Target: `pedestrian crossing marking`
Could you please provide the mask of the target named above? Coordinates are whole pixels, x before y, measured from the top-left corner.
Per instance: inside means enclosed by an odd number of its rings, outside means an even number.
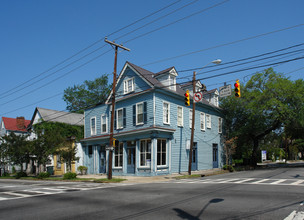
[[[285,185],[300,186],[304,186],[304,180],[286,179],[271,179],[251,178],[227,178],[225,179],[182,179],[174,181],[168,182],[169,183],[188,183],[197,184],[201,183],[206,184],[221,184],[225,183],[230,184],[248,184],[257,185],[261,184],[266,185]]]

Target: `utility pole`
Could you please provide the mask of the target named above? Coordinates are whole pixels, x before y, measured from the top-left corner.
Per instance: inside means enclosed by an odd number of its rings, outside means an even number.
[[[113,139],[114,123],[115,105],[115,93],[116,88],[117,62],[117,56],[118,48],[120,48],[124,50],[130,51],[131,50],[121,45],[116,44],[115,41],[112,42],[106,39],[105,37],[105,42],[108,43],[115,48],[114,68],[113,77],[112,98],[112,104],[111,123],[110,130],[109,151],[108,170],[108,179],[112,179],[112,167],[113,151],[115,146],[113,146]]]
[[[194,138],[194,134],[195,118],[195,103],[193,99],[192,104],[193,102],[192,111],[192,121],[191,134],[190,147],[189,158],[188,171],[188,175],[191,175],[192,163],[193,144]],[[193,75],[193,94],[192,98],[194,97],[196,90],[196,73],[194,70]]]

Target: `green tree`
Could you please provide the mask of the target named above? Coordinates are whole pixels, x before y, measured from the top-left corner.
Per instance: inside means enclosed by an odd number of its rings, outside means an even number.
[[[86,80],[83,84],[79,85],[75,85],[64,90],[64,94],[63,99],[66,102],[68,111],[76,113],[83,113],[85,109],[89,106],[96,105],[94,104],[105,102],[106,99],[111,89],[111,85],[108,84],[108,75],[104,75],[91,81]]]
[[[62,146],[58,149],[56,153],[60,155],[61,161],[62,163],[66,163],[67,165],[67,170],[69,173],[72,169],[72,163],[75,161],[79,160],[79,157],[76,157],[77,151],[75,144],[75,137],[69,137],[60,145]]]
[[[238,137],[237,144],[238,148],[237,150],[238,156],[246,157],[250,155],[251,163],[255,166],[258,160],[258,156],[259,142],[265,138],[265,136],[273,132],[284,129],[284,125],[298,114],[295,109],[291,107],[291,103],[296,103],[295,97],[298,93],[292,93],[295,89],[295,83],[294,83],[279,73],[274,72],[272,67],[252,76],[250,80],[246,84],[241,86],[241,98],[229,97],[221,100],[221,106],[223,109],[225,116],[225,128],[230,137],[227,138]]]
[[[11,163],[15,164],[20,165],[21,169],[22,172],[23,170],[23,163],[29,163],[31,151],[32,151],[31,146],[27,140],[28,135],[17,135],[13,132],[11,132],[11,133],[7,135],[2,137],[0,142],[2,142],[1,147],[3,150],[5,158],[7,158]]]

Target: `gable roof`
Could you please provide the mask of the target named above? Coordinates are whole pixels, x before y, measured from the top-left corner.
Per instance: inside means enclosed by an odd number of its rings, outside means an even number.
[[[18,118],[14,118],[2,117],[2,120],[4,124],[6,130],[13,131],[23,132],[27,132],[27,127],[30,123],[32,121],[24,119],[24,125],[22,127],[18,126],[17,119]]]
[[[32,125],[36,116],[38,112],[39,114],[39,115],[43,121],[56,122],[58,122],[72,125],[76,125],[80,126],[84,125],[84,116],[83,114],[73,113],[61,111],[53,110],[37,107],[36,108],[34,113],[30,124]]]
[[[158,76],[168,72],[173,69],[175,69],[174,65],[173,67],[168,68],[159,72],[154,75],[157,76]]]

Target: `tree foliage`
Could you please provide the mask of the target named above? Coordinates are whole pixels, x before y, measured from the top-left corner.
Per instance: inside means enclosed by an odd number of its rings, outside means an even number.
[[[111,89],[111,85],[108,84],[108,75],[104,75],[91,81],[88,80],[84,81],[84,83],[80,85],[75,85],[64,90],[64,94],[63,98],[67,105],[67,110],[71,112],[78,113],[83,113],[86,108],[95,104],[105,102],[106,99]]]
[[[271,68],[270,68],[252,76],[250,80],[245,85],[241,85],[241,98],[229,97],[221,99],[221,106],[223,109],[225,116],[225,128],[228,138],[238,137],[237,142],[238,148],[236,151],[237,157],[250,158],[253,165],[256,165],[258,157],[259,142],[265,138],[265,136],[275,131],[290,132],[292,137],[294,134],[294,126],[292,126],[299,116],[299,112],[303,109],[303,104],[304,100],[303,93],[304,85],[302,80],[298,80],[294,82],[283,76],[283,74],[277,73]],[[303,129],[302,123],[299,128]]]

